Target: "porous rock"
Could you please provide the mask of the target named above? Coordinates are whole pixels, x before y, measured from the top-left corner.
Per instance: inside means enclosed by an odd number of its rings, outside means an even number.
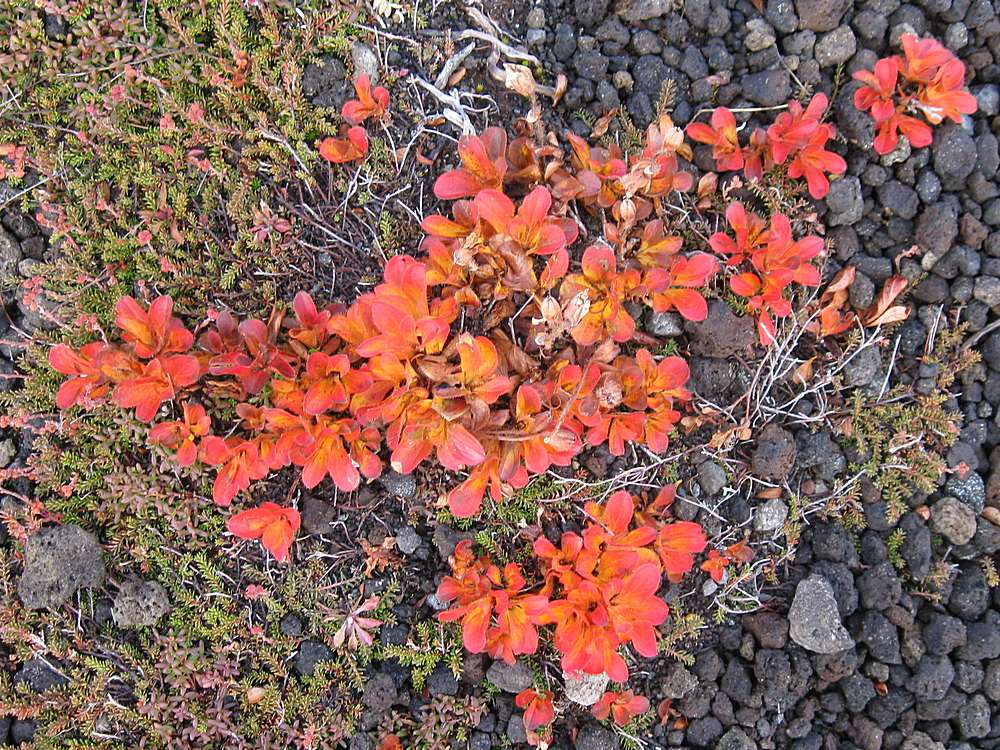
[[[810,575],[798,584],[788,615],[789,623],[789,635],[793,641],[809,651],[820,654],[833,654],[854,647],[854,642],[840,620],[840,616],[832,588],[826,579],[817,575]]]
[[[85,587],[94,588],[103,584],[106,573],[100,546],[94,535],[75,525],[68,524],[43,530],[28,538],[25,547],[24,567],[18,589],[21,600],[30,609],[55,608],[68,601],[77,590]]]

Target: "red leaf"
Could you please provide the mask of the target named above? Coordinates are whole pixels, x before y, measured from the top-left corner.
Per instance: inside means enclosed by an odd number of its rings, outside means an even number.
[[[248,509],[229,518],[226,525],[229,531],[239,538],[251,540],[259,539],[262,545],[279,563],[287,561],[289,549],[300,526],[300,513],[293,508],[283,508],[271,502],[265,502],[259,507]]]

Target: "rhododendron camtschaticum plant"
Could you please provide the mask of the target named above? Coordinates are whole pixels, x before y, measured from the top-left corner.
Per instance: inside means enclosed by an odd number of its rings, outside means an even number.
[[[829,103],[826,95],[820,93],[815,95],[805,109],[798,101],[790,101],[787,108],[766,131],[759,128],[752,133],[747,146],[741,146],[738,139],[738,130],[733,112],[724,107],[716,108],[713,112],[710,125],[698,122],[688,125],[687,132],[692,139],[713,146],[712,154],[718,169],[725,171],[743,170],[749,179],[760,179],[765,171],[777,164],[787,164],[788,177],[805,179],[811,196],[819,200],[829,192],[828,174],[839,175],[846,171],[846,162],[837,154],[826,149],[826,144],[835,134],[833,126],[821,121]]]
[[[497,502],[552,466],[568,466],[584,447],[606,444],[613,455],[623,455],[629,441],[662,453],[689,399],[687,362],[678,357],[656,358],[643,347],[625,355],[618,346],[637,336],[627,304],[641,301],[658,311],[676,310],[686,320],[703,320],[708,311],[702,288],[721,270],[715,255],[686,251],[663,201],[695,184],[680,162],[692,156],[681,131],[665,116],[648,128],[642,151],[628,158],[615,149],[592,148],[574,135],[565,154],[553,136],[541,143],[494,128],[458,141],[460,166],[438,177],[434,194],[454,202],[447,213],[424,218],[423,258],[399,255],[386,264],[382,283],[350,304],[319,307],[307,293],[296,294],[291,312],[277,306],[267,320],[239,319],[227,311],[211,312],[196,337],[174,313],[170,297],[155,298],[147,308],[129,296],[118,301],[115,323],[120,335],[73,350],[64,344],[51,349],[50,364],[67,377],[57,397],[59,407],[92,406],[108,399],[150,424],[150,443],[174,455],[182,467],[215,466],[214,501],[227,506],[257,480],[294,465],[309,489],[328,479],[341,491],[351,491],[382,474],[386,461],[397,471],[411,472],[429,460],[469,475],[448,493],[449,508],[461,518],[476,514],[487,492]],[[822,247],[817,238],[793,239],[788,221],[778,214],[769,224],[733,207],[728,215],[737,239],[714,236],[709,248],[725,259],[731,287],[758,312],[762,342],[774,335],[772,317],[789,314],[788,287],[817,283],[819,274],[809,262]],[[743,164],[800,158],[804,175],[826,127],[815,122],[824,107],[813,103],[804,110],[793,106],[778,128],[765,156],[752,139]],[[386,118],[387,93],[360,76],[343,114],[349,122]],[[571,205],[603,218],[604,238],[590,243],[576,262],[569,254],[582,229],[569,210]],[[207,409],[221,399],[236,399],[233,419]],[[476,335],[460,329],[472,322]]]
[[[855,92],[854,103],[859,110],[870,112],[877,129],[874,145],[878,154],[887,154],[896,148],[900,132],[905,135],[913,147],[924,147],[932,142],[932,131],[928,124],[937,125],[947,118],[957,123],[962,122],[962,115],[973,114],[977,108],[976,98],[965,88],[965,65],[933,38],[920,39],[912,34],[903,34],[900,40],[904,54],[878,59],[872,71],[862,70],[855,72],[853,77],[864,85]],[[917,114],[922,114],[927,122],[918,119]]]
[[[782,214],[774,214],[769,225],[760,217],[746,210],[742,204],[734,203],[727,209],[726,217],[735,239],[723,231],[710,236],[710,245],[718,252],[729,256],[728,265],[735,266],[739,272],[730,277],[730,287],[734,293],[747,299],[749,307],[757,313],[759,339],[766,344],[772,343],[775,335],[774,317],[783,318],[792,312],[791,300],[786,295],[786,291],[792,283],[813,287],[819,285],[821,279],[820,270],[809,262],[823,251],[824,244],[821,237],[808,236],[797,240],[793,239],[790,219]]]
[[[674,496],[674,486],[666,487],[642,514],[636,514],[635,499],[624,491],[613,494],[605,504],[588,503],[584,510],[593,519],[580,534],[564,532],[558,547],[541,535],[533,545],[545,581],[539,589],[528,589],[521,567],[511,562],[502,571],[486,557],[476,557],[468,540],[459,543],[451,559],[452,573],[439,585],[438,598],[454,606],[438,615],[442,621],[461,621],[465,648],[475,653],[485,651],[494,658],[512,662],[518,655],[535,653],[538,643],[538,628],[553,627],[553,642],[561,657],[561,666],[566,673],[606,674],[619,683],[628,680],[628,670],[619,649],[629,644],[642,656],[653,657],[657,652],[656,627],[665,621],[670,608],[656,595],[665,572],[671,580],[678,580],[692,569],[695,557],[707,546],[704,533],[696,523],[671,521],[665,514]]]
[[[368,74],[362,73],[355,78],[354,83],[357,98],[349,100],[343,105],[341,115],[350,127],[345,129],[342,137],[329,137],[320,142],[318,150],[321,157],[333,163],[345,163],[364,159],[369,149],[368,133],[362,125],[365,120],[371,118],[377,121],[384,121],[388,116],[389,91],[380,85],[373,88]]]

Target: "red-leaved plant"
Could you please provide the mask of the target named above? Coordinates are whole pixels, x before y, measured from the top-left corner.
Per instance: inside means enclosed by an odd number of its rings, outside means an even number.
[[[487,557],[475,557],[470,540],[460,542],[451,558],[452,574],[444,579],[437,590],[438,599],[453,606],[438,616],[443,622],[461,621],[465,648],[475,653],[486,651],[491,657],[511,662],[519,655],[534,653],[538,645],[538,627],[553,626],[553,643],[561,655],[561,666],[566,673],[606,674],[619,683],[628,680],[628,669],[618,649],[629,644],[640,654],[652,658],[657,652],[656,627],[664,622],[670,609],[657,595],[664,573],[671,580],[679,580],[693,568],[695,555],[701,553],[707,544],[703,530],[696,523],[670,520],[666,513],[674,497],[675,487],[667,486],[640,516],[636,514],[634,497],[623,491],[613,494],[605,504],[588,503],[584,509],[592,520],[580,534],[565,532],[558,547],[541,535],[535,540],[534,551],[545,580],[540,588],[528,588],[522,568],[513,562],[500,571]]]
[[[974,114],[977,108],[976,100],[965,86],[965,65],[932,37],[921,39],[910,33],[900,37],[904,54],[878,59],[872,71],[862,70],[855,72],[853,77],[864,85],[855,92],[854,103],[859,110],[870,112],[877,129],[874,145],[877,154],[888,154],[896,148],[900,132],[906,136],[912,147],[924,147],[931,144],[933,137],[930,125],[937,125],[947,118],[959,124],[964,114]],[[923,115],[926,122],[918,118],[917,114]]]
[[[173,455],[181,467],[215,466],[213,499],[224,506],[272,472],[295,465],[308,489],[329,478],[340,491],[352,491],[390,467],[407,474],[431,459],[447,470],[469,474],[447,495],[450,508],[460,518],[476,514],[487,492],[497,502],[552,466],[566,466],[586,447],[605,445],[617,457],[633,442],[663,453],[688,401],[688,364],[679,357],[656,358],[644,347],[625,355],[619,346],[639,337],[629,307],[635,302],[697,322],[708,314],[704,289],[724,266],[731,287],[757,314],[762,343],[772,342],[775,318],[790,314],[792,285],[816,285],[820,274],[810,262],[823,248],[819,237],[793,238],[790,220],[778,213],[767,222],[734,203],[726,213],[736,239],[718,232],[700,252],[686,251],[664,203],[695,185],[683,162],[692,156],[683,134],[665,115],[648,128],[641,152],[632,155],[591,147],[572,133],[565,153],[554,135],[536,140],[524,122],[512,142],[498,127],[459,139],[460,166],[439,176],[433,189],[439,198],[455,201],[449,213],[424,218],[423,258],[396,256],[385,266],[382,283],[350,304],[319,307],[307,293],[296,294],[291,312],[277,306],[268,319],[240,319],[228,312],[213,312],[197,327],[198,337],[175,315],[170,297],[155,298],[147,308],[129,296],[118,301],[115,323],[120,335],[73,350],[64,344],[51,349],[50,363],[68,378],[59,391],[57,405],[90,407],[108,399],[150,425],[150,443]],[[745,172],[753,172],[789,160],[789,174],[801,174],[814,187],[839,167],[822,147],[833,131],[819,120],[827,102],[820,94],[804,109],[794,101],[766,134],[760,130],[740,152]],[[342,114],[349,124],[387,118],[388,92],[360,75]],[[582,229],[570,206],[603,220],[604,238],[589,243],[576,264],[570,252]],[[713,139],[725,166],[737,165],[733,119],[722,112],[712,118],[721,135]],[[353,140],[324,142],[335,160],[356,158],[368,141],[362,130]],[[698,185],[699,202],[714,192],[717,176],[709,174]],[[226,420],[208,406],[232,400],[235,419]],[[461,329],[458,321],[475,321],[476,336]],[[692,125],[691,134],[707,140],[709,134]]]
[[[712,154],[718,169],[725,171],[743,170],[748,179],[759,179],[774,165],[788,162],[787,173],[789,177],[806,179],[811,197],[818,199],[823,198],[829,190],[828,174],[839,175],[846,171],[846,164],[840,155],[826,149],[826,144],[835,134],[833,126],[821,121],[829,103],[826,94],[819,93],[814,96],[805,109],[797,100],[789,102],[788,107],[766,131],[759,128],[752,133],[746,146],[740,146],[735,118],[732,112],[724,107],[715,108],[711,118],[711,125],[695,122],[688,125],[687,132],[692,139],[713,146]]]

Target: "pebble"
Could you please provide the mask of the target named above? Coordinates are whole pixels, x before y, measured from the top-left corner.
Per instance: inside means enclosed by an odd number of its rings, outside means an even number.
[[[745,75],[740,82],[744,96],[752,102],[761,106],[775,106],[786,102],[791,94],[791,81],[788,71],[782,70],[768,70],[757,73]]]
[[[821,654],[833,654],[853,647],[854,642],[840,620],[840,616],[830,583],[824,577],[812,575],[799,582],[788,614],[789,624],[789,635],[794,642],[811,652]]]
[[[986,490],[984,481],[978,472],[969,470],[963,478],[956,474],[950,475],[945,485],[945,491],[970,508],[977,514],[982,512],[986,501]]]
[[[975,142],[970,134],[960,126],[952,123],[936,129],[932,146],[935,170],[946,188],[955,189],[963,189],[965,179],[971,174],[976,165],[977,151]]]
[[[795,8],[800,20],[800,27],[814,31],[830,31],[836,28],[844,14],[851,4],[850,0],[796,0]]]
[[[521,661],[516,661],[512,664],[499,660],[493,662],[487,670],[486,676],[490,683],[508,693],[516,694],[531,686],[533,682],[533,675],[529,667]]]
[[[749,51],[754,52],[762,50],[772,46],[775,42],[775,36],[774,31],[768,22],[762,18],[754,18],[746,23],[746,35],[744,38],[744,44]]]
[[[396,548],[405,555],[411,555],[417,550],[421,543],[421,538],[415,529],[411,526],[404,526],[397,530],[395,537]]]
[[[17,448],[12,439],[4,439],[0,441],[0,469],[6,468],[11,464],[17,453]]]
[[[839,65],[845,63],[853,57],[857,49],[857,41],[854,33],[849,26],[844,25],[820,37],[815,46],[815,58],[821,67],[827,67]]]
[[[858,221],[863,215],[864,204],[860,180],[853,176],[847,176],[832,183],[826,201],[829,212],[826,223],[830,226],[851,225]]]
[[[351,60],[353,64],[355,75],[362,74],[367,74],[373,82],[378,80],[380,68],[379,59],[373,50],[365,44],[355,40],[351,48]]]
[[[932,529],[943,536],[952,544],[963,545],[969,542],[976,533],[976,514],[969,506],[952,497],[946,496],[932,506],[930,524]]]
[[[758,506],[754,514],[754,530],[760,533],[765,534],[776,532],[783,527],[788,515],[788,506],[779,498],[773,498]]]
[[[664,337],[671,337],[680,336],[683,332],[683,319],[676,312],[658,312],[648,309],[645,315],[645,323],[647,331],[653,335]]]
[[[383,474],[379,480],[386,491],[395,496],[405,498],[411,498],[415,497],[417,490],[416,480],[414,475],[410,474],[401,474],[395,471],[390,471]]]
[[[589,707],[598,702],[609,684],[610,679],[605,673],[591,674],[581,672],[573,675],[563,674],[564,687],[566,698],[572,702],[582,706]]]
[[[73,524],[67,524],[44,529],[28,537],[25,544],[23,570],[18,586],[18,593],[25,606],[30,609],[55,608],[68,601],[79,588],[96,588],[103,584],[106,576],[101,547],[94,535]]]

